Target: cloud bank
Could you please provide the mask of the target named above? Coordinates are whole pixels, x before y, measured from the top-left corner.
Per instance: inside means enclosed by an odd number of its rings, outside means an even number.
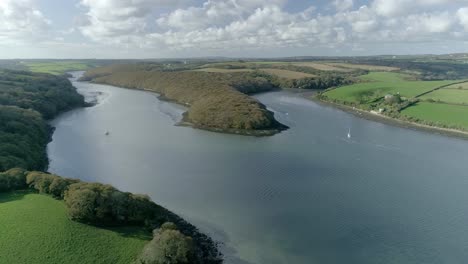
[[[419,47],[444,43],[465,43],[468,39],[468,0],[373,0],[359,6],[354,0],[334,0],[323,6],[309,6],[297,11],[293,11],[294,1],[278,0],[206,0],[202,1],[178,0],[81,0],[79,6],[81,21],[76,27],[87,44],[116,50],[132,48],[147,52],[149,57],[166,54],[187,54],[192,51],[198,51],[205,55],[220,54],[224,51],[258,51],[267,50],[279,52],[309,51],[307,55],[318,55],[313,51],[334,50],[363,50],[393,43]],[[51,19],[45,17],[41,11],[34,7],[32,0],[0,0],[0,39],[12,42],[25,42],[36,36],[60,33],[50,31]]]

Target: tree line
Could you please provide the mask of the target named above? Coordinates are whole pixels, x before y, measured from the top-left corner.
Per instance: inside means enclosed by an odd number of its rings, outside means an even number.
[[[153,231],[153,240],[146,245],[136,263],[175,264],[189,263],[194,264],[213,264],[222,262],[221,257],[214,242],[208,237],[202,234],[192,225],[163,207],[156,204],[147,196],[123,192],[110,185],[85,182],[75,179],[70,179],[38,171],[28,171],[21,168],[13,168],[0,174],[0,192],[24,190],[31,190],[46,195],[50,195],[56,199],[63,200],[66,206],[67,214],[71,220],[98,226],[115,226],[134,225],[143,227]]]
[[[62,112],[84,104],[83,98],[66,78],[47,74],[40,74],[23,71],[0,70],[0,172],[0,188],[0,192],[23,190],[35,191],[64,201],[69,219],[98,226],[137,225],[154,231],[154,237],[139,257],[137,263],[166,263],[170,264],[183,263],[221,263],[221,257],[215,243],[207,236],[198,231],[195,227],[168,210],[152,202],[148,196],[122,192],[111,186],[98,183],[89,183],[42,172],[48,165],[46,146],[49,141],[52,130],[45,120],[55,117]],[[167,221],[174,224],[161,225]]]

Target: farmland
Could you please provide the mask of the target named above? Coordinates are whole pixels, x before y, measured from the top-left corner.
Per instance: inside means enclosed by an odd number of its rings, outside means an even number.
[[[309,67],[317,70],[324,71],[347,72],[350,72],[354,70],[340,67],[337,67],[323,63],[313,62],[300,62],[298,63],[292,63],[292,65],[302,67]]]
[[[421,96],[421,99],[425,100],[441,102],[451,104],[464,104],[468,105],[468,90],[458,89],[439,89],[428,94]]]
[[[451,85],[443,88],[446,89],[461,89],[468,90],[468,82],[463,82],[465,83],[460,83],[452,85]]]
[[[29,70],[33,72],[48,73],[52,74],[57,75],[63,74],[69,71],[84,71],[94,66],[89,63],[78,61],[49,61],[51,62],[40,61],[36,62],[32,61],[22,63]]]
[[[141,251],[143,247],[151,238],[150,234],[144,232],[139,228],[128,228],[104,229],[91,226],[72,221],[67,218],[66,211],[64,203],[45,195],[22,192],[14,193],[0,193],[0,226],[0,254],[2,263],[126,263],[130,263]]]
[[[366,75],[360,76],[361,82],[327,91],[318,96],[324,100],[351,105],[366,110],[383,112],[381,113],[391,117],[438,127],[464,130],[468,129],[468,92],[466,83],[459,83],[464,80],[449,80],[427,81],[415,80],[417,76],[387,71],[388,72],[372,72]]]
[[[327,63],[327,65],[334,66],[351,69],[358,69],[372,71],[395,71],[399,70],[399,68],[393,67],[383,66],[371,65],[361,64],[341,63]]]
[[[238,69],[232,69],[214,68],[203,68],[194,70],[193,71],[207,72],[222,73],[227,73],[244,72],[248,72],[253,70],[251,69],[244,68]]]
[[[399,93],[401,96],[410,98],[429,91],[438,87],[449,84],[455,81],[418,81],[408,80],[409,76],[400,73],[380,72],[372,72],[361,77],[362,82],[355,84],[334,89],[329,91],[324,94],[328,97],[337,100],[357,103],[375,100],[376,98],[385,96],[387,94],[394,94]]]
[[[262,69],[262,71],[266,72],[266,73],[280,77],[280,78],[293,79],[309,78],[316,77],[316,75],[305,73],[294,71],[278,69],[269,68],[267,69]]]
[[[403,116],[419,119],[418,122],[441,127],[453,128],[457,129],[468,130],[468,106],[446,104],[440,103],[419,102],[415,105],[407,108],[402,111]]]

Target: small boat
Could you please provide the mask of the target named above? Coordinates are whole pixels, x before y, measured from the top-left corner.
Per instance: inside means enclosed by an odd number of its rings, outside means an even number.
[[[107,136],[111,133],[108,131],[104,134]]]
[[[347,135],[348,139],[352,137],[351,136],[350,127]]]

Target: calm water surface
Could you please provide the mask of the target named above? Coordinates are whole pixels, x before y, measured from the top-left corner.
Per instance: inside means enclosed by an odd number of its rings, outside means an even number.
[[[48,147],[51,172],[90,181],[109,183],[123,190],[149,194],[154,200],[181,215],[224,244],[223,249],[227,262],[232,264],[321,263],[468,263],[468,141],[394,127],[358,118],[333,108],[322,106],[287,92],[274,92],[260,95],[256,97],[274,111],[276,118],[292,128],[273,137],[259,138],[222,134],[174,126],[184,109],[174,104],[159,101],[155,94],[103,85],[74,82],[75,86],[90,99],[96,96],[98,103],[95,107],[79,109],[66,113],[51,123],[57,128]],[[349,128],[353,137],[346,138]]]

